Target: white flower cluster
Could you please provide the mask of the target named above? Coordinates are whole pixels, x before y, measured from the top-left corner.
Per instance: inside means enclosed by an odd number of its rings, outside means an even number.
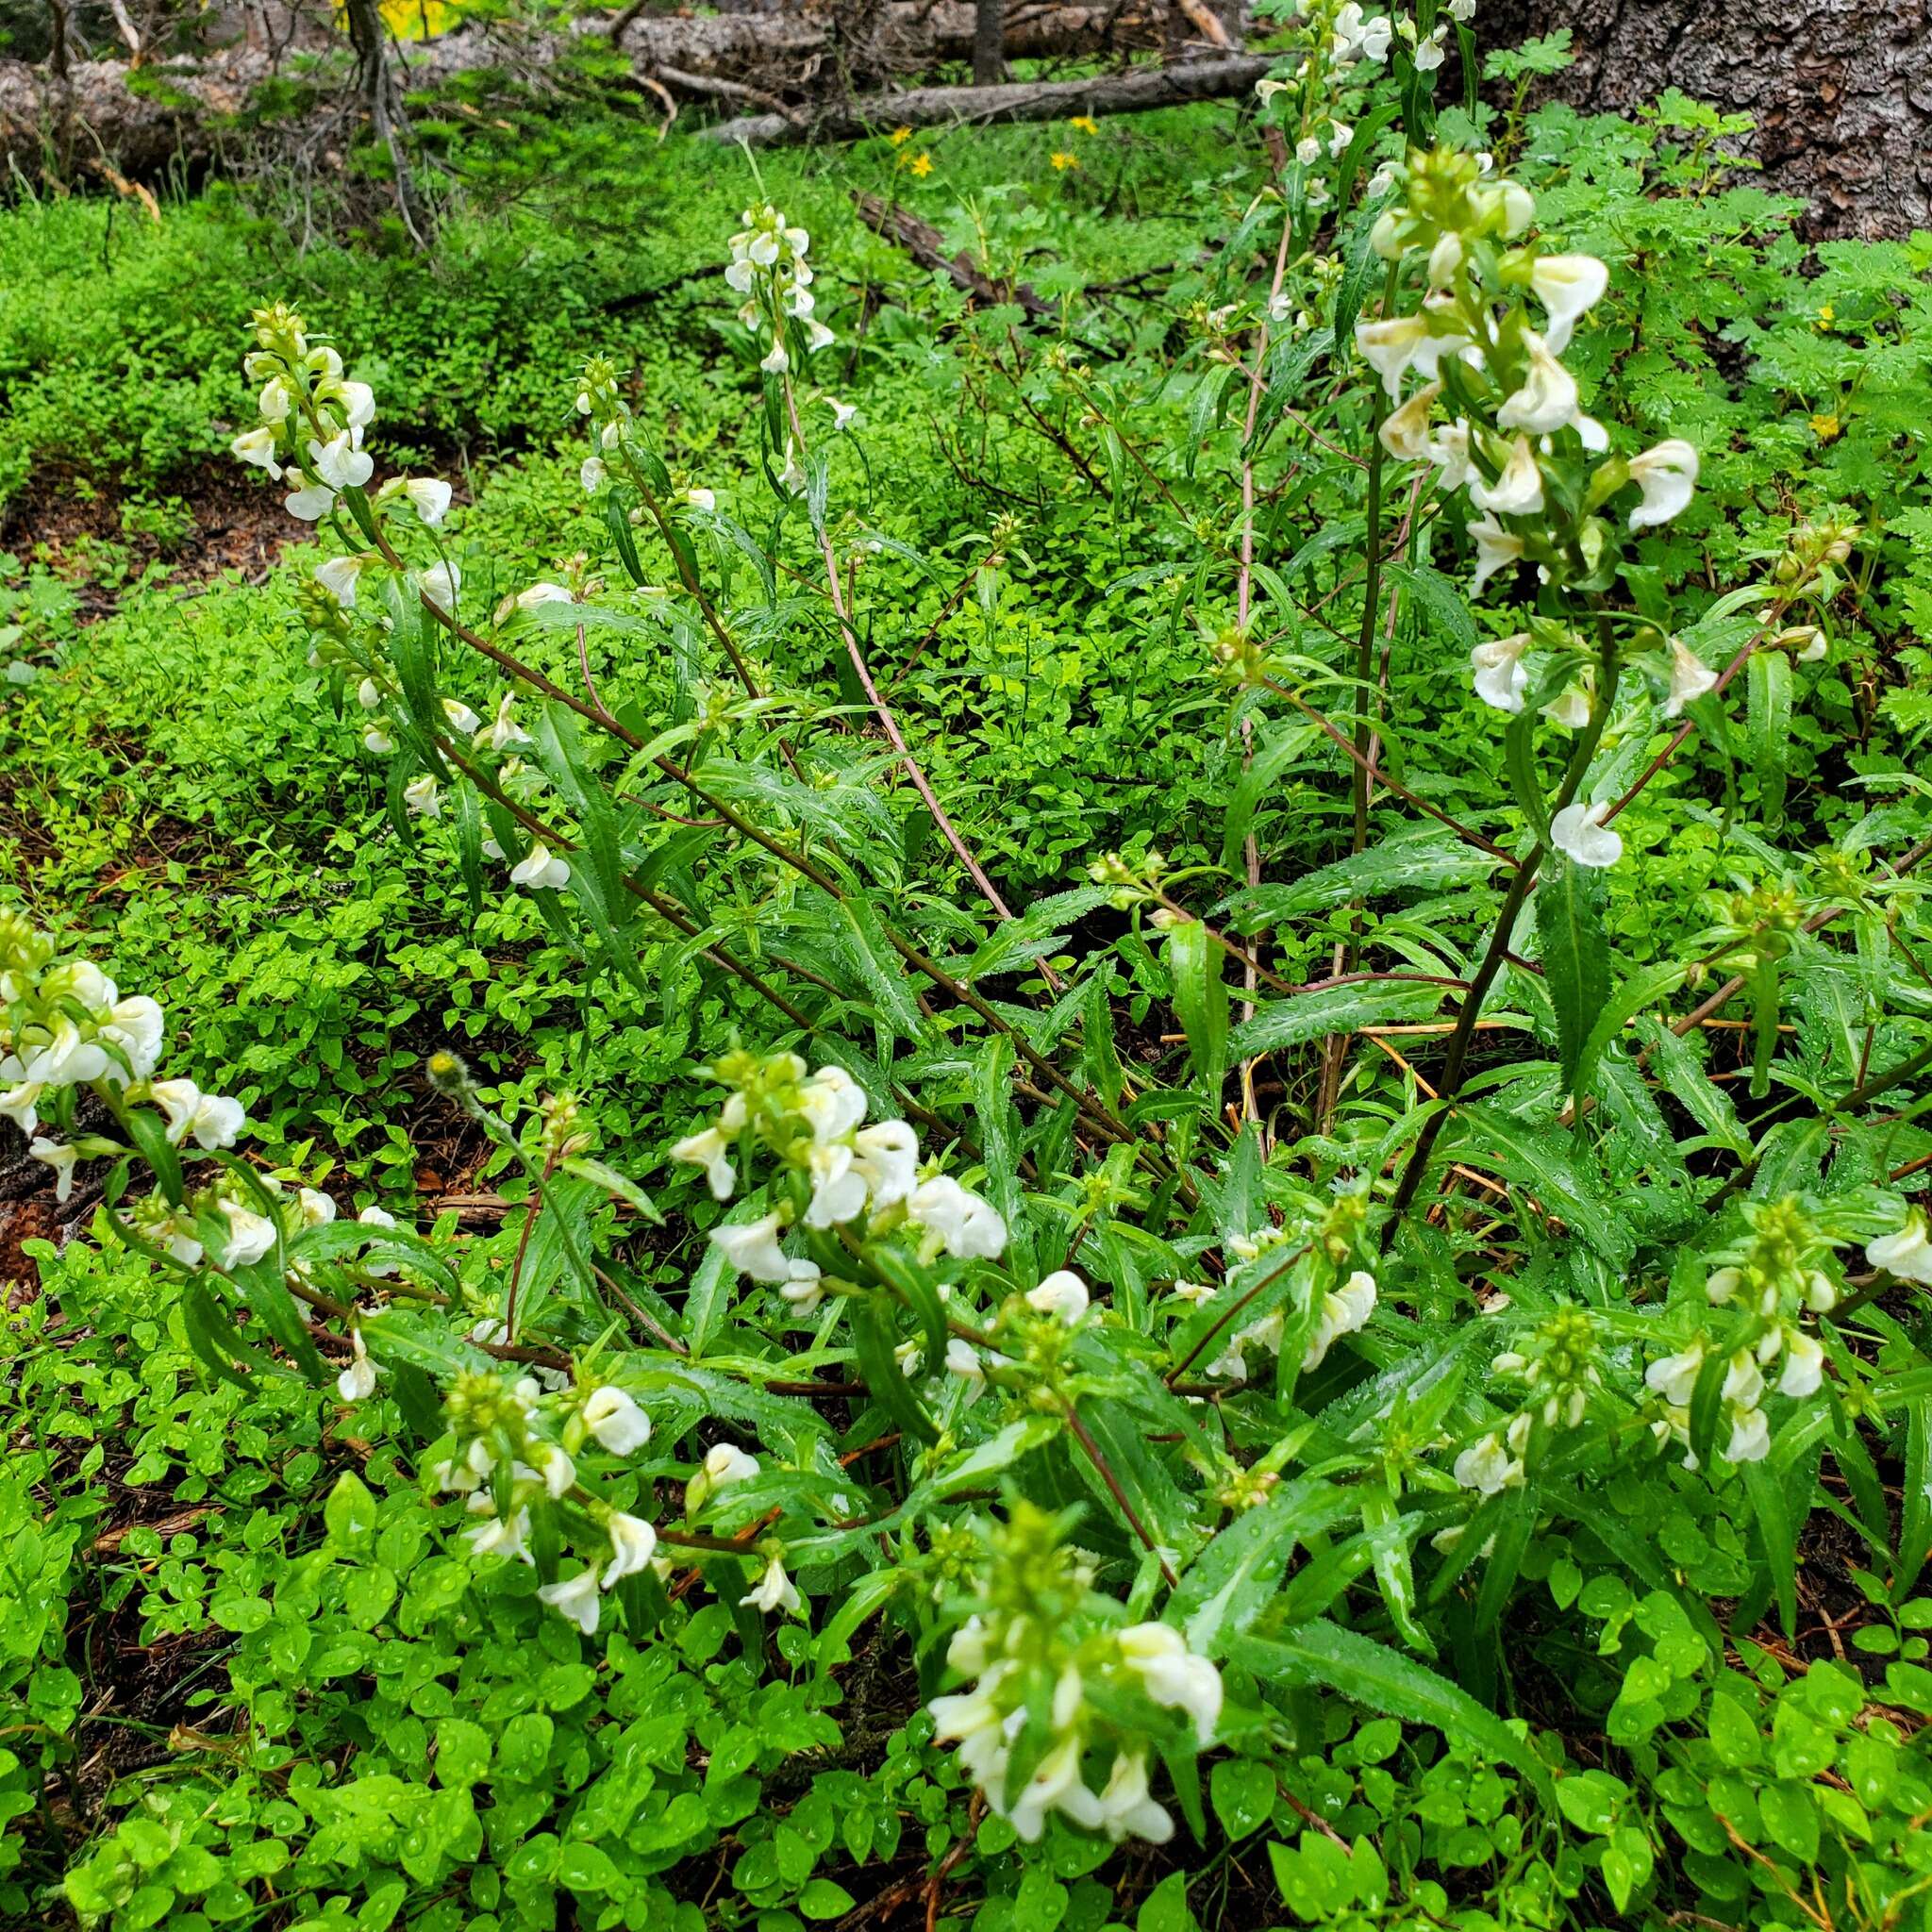
[[[1372,238],[1376,253],[1391,262],[1425,249],[1428,287],[1418,312],[1357,323],[1357,343],[1396,404],[1380,431],[1385,447],[1399,459],[1431,463],[1444,491],[1466,490],[1478,517],[1467,526],[1476,547],[1475,591],[1505,567],[1528,558],[1548,577],[1587,574],[1608,534],[1593,512],[1632,483],[1640,496],[1626,520],[1632,533],[1666,524],[1689,506],[1698,474],[1698,454],[1688,442],[1673,438],[1632,458],[1607,458],[1607,433],[1580,408],[1577,382],[1559,360],[1578,323],[1606,292],[1608,270],[1594,257],[1548,253],[1520,240],[1535,217],[1535,201],[1520,184],[1488,177],[1476,157],[1445,148],[1412,156],[1405,171],[1406,201],[1378,216]],[[1588,516],[1564,524],[1552,514],[1553,499],[1584,502]],[[1491,689],[1511,691],[1507,667],[1479,664],[1491,672]],[[1404,379],[1412,369],[1423,385],[1402,401]],[[1534,327],[1526,295],[1542,309],[1542,327]],[[1565,490],[1548,488],[1558,465]]]
[[[809,236],[806,229],[789,224],[782,212],[767,202],[742,211],[742,228],[731,237],[725,280],[732,291],[745,297],[738,317],[746,327],[763,331],[771,344],[759,366],[767,374],[784,375],[792,365],[788,338],[792,338],[794,324],[808,354],[828,345],[835,340],[833,333],[814,313],[813,273],[808,261]]]
[[[970,1690],[935,1698],[929,1705],[938,1740],[957,1742],[961,1765],[984,1791],[990,1807],[1026,1842],[1038,1841],[1052,1811],[1085,1829],[1103,1831],[1116,1842],[1132,1836],[1158,1844],[1173,1837],[1173,1818],[1151,1795],[1146,1740],[1121,1734],[1102,1717],[1087,1695],[1090,1683],[1134,1694],[1189,1718],[1201,1749],[1212,1740],[1222,1707],[1224,1687],[1214,1663],[1191,1652],[1181,1632],[1162,1622],[1142,1623],[1070,1644],[1063,1629],[1046,1629],[1031,1616],[990,1617],[975,1614],[953,1636],[946,1659],[953,1671],[978,1679]],[[1058,1651],[1050,1712],[1051,1734],[1025,1781],[1013,1790],[1009,1774],[1014,1746],[1027,1724],[1025,1684],[1030,1669]],[[1109,1744],[1113,1752],[1105,1781],[1096,1790],[1086,1781],[1087,1760]]]
[[[1490,1363],[1491,1374],[1522,1383],[1524,1393],[1519,1408],[1505,1426],[1486,1432],[1458,1455],[1452,1469],[1457,1484],[1486,1496],[1520,1485],[1539,1435],[1546,1439],[1581,1426],[1603,1382],[1595,1333],[1586,1310],[1565,1307],[1541,1323],[1522,1350],[1498,1353]],[[1459,1527],[1444,1534],[1451,1542],[1460,1537]]]
[[[186,1266],[197,1266],[205,1259],[223,1271],[250,1266],[273,1255],[278,1241],[308,1228],[333,1224],[341,1214],[338,1203],[325,1191],[301,1185],[291,1189],[273,1174],[258,1174],[253,1177],[268,1202],[229,1175],[186,1197],[181,1207],[173,1208],[157,1193],[138,1203],[130,1218],[135,1229]],[[344,1400],[363,1400],[374,1391],[373,1367],[364,1388],[362,1374],[338,1381]],[[374,1204],[356,1216],[358,1224],[379,1231],[395,1227],[395,1218]],[[393,1261],[373,1260],[360,1263],[361,1274],[383,1278],[397,1272]],[[364,1353],[358,1349],[358,1369]]]
[[[242,462],[261,469],[288,489],[284,507],[296,518],[313,524],[330,515],[342,492],[365,489],[373,475],[373,459],[363,446],[364,432],[376,411],[370,385],[345,377],[340,354],[330,345],[311,341],[300,315],[279,303],[253,313],[256,347],[244,360],[244,374],[251,384],[258,385],[257,425],[235,436],[230,450]],[[440,525],[452,500],[450,487],[438,479],[393,479],[383,487],[381,499],[407,501],[424,524]],[[365,559],[344,558],[333,566],[353,602],[353,578]]]
[[[1787,1201],[1748,1208],[1752,1234],[1731,1249],[1707,1278],[1705,1292],[1709,1307],[1732,1310],[1736,1318],[1722,1340],[1700,1330],[1682,1349],[1650,1362],[1643,1380],[1662,1407],[1651,1428],[1659,1445],[1674,1441],[1686,1446],[1686,1467],[1695,1468],[1698,1460],[1690,1448],[1691,1401],[1709,1359],[1723,1359],[1719,1459],[1733,1464],[1763,1460],[1771,1447],[1771,1428],[1762,1404],[1768,1392],[1801,1401],[1821,1389],[1826,1364],[1825,1350],[1803,1319],[1828,1313],[1838,1304],[1839,1285],[1819,1262],[1830,1258],[1830,1242],[1809,1224],[1796,1203]],[[1767,1373],[1780,1363],[1774,1383]]]
[[[863,1125],[869,1104],[863,1091],[844,1070],[829,1065],[810,1074],[795,1053],[758,1056],[738,1051],[715,1064],[711,1074],[732,1089],[715,1122],[674,1145],[672,1158],[703,1168],[714,1199],[730,1200],[739,1181],[734,1152],[747,1141],[765,1147],[797,1182],[794,1194],[754,1221],[716,1228],[710,1236],[738,1273],[776,1287],[802,1314],[815,1309],[825,1289],[819,1265],[809,1258],[788,1255],[781,1244],[789,1227],[825,1230],[867,1217],[871,1233],[905,1226],[916,1230],[922,1257],[930,1262],[941,1251],[957,1258],[996,1258],[1007,1243],[1006,1223],[989,1203],[947,1175],[921,1178],[922,1158],[916,1134],[904,1119]]]
[[[589,1636],[599,1627],[602,1594],[657,1561],[658,1532],[649,1522],[606,1505],[579,1488],[577,1462],[589,1446],[619,1458],[630,1457],[650,1439],[649,1416],[627,1391],[612,1384],[548,1392],[534,1375],[512,1381],[489,1374],[458,1376],[447,1398],[459,1450],[429,1471],[435,1488],[465,1496],[467,1510],[480,1520],[465,1533],[472,1555],[533,1564],[532,1509],[558,1508],[575,1546],[595,1536],[597,1554],[569,1576],[540,1586],[538,1596]]]
[[[1376,1307],[1377,1290],[1374,1277],[1364,1270],[1354,1270],[1338,1287],[1322,1292],[1314,1324],[1300,1363],[1304,1373],[1319,1367],[1337,1340],[1363,1329]],[[1263,1348],[1278,1358],[1286,1337],[1287,1312],[1278,1307],[1257,1321],[1234,1332],[1224,1354],[1207,1367],[1207,1375],[1243,1383],[1249,1374],[1245,1352],[1251,1347]],[[1184,1302],[1198,1303],[1210,1299],[1216,1291],[1211,1286],[1177,1281],[1173,1292]]]
[[[129,1108],[146,1104],[160,1112],[167,1141],[177,1148],[190,1140],[208,1152],[233,1146],[245,1121],[242,1107],[232,1098],[205,1093],[189,1078],[154,1079],[166,1035],[164,1009],[148,994],[123,995],[113,980],[88,959],[58,957],[54,941],[14,911],[0,911],[0,1113],[29,1137],[29,1154],[54,1170],[58,1201],[71,1197],[75,1167],[83,1157],[125,1152],[117,1142],[88,1136],[78,1142],[39,1133],[43,1112],[70,1124],[75,1090],[87,1088],[102,1098],[117,1120],[125,1120]]]

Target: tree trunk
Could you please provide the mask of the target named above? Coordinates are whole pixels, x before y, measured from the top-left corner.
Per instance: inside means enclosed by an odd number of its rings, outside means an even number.
[[[1487,0],[1477,19],[1484,44],[1495,48],[1568,26],[1577,62],[1552,84],[1551,92],[1587,110],[1624,110],[1649,101],[1670,86],[1727,110],[1751,112],[1757,125],[1740,148],[1762,165],[1764,186],[1811,201],[1806,232],[1815,237],[1898,237],[1932,223],[1932,0]]]
[[[1005,0],[976,0],[973,60],[973,78],[975,86],[997,85],[1004,77]]]

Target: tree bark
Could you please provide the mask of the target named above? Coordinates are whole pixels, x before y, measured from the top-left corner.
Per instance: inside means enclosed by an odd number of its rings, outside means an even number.
[[[997,85],[1005,77],[1005,0],[976,0],[974,35],[973,52],[973,78],[975,86]]]
[[[741,117],[706,129],[706,138],[724,143],[788,144],[811,140],[849,140],[890,125],[926,126],[971,123],[1044,122],[1073,115],[1130,112],[1244,94],[1274,65],[1272,56],[1225,58],[1130,69],[1121,74],[1063,82],[1009,83],[995,87],[930,87],[858,100],[810,117],[774,114]]]
[[[1757,125],[1740,148],[1761,164],[1765,187],[1808,199],[1812,211],[1804,230],[1813,237],[1892,238],[1932,224],[1932,0],[1487,0],[1477,19],[1484,45],[1495,48],[1568,26],[1576,63],[1554,81],[1549,92],[1587,110],[1625,110],[1654,99],[1669,86],[1730,111],[1749,111]]]

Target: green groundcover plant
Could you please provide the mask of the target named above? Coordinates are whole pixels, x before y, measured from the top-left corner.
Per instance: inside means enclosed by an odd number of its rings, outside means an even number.
[[[234,1639],[204,1720],[169,1740],[186,1774],[131,1773],[58,1895],[85,1924],[335,1927],[953,1925],[1925,1925],[1929,1913],[1932,1367],[1925,1351],[1928,1014],[1922,664],[1893,643],[1926,608],[1911,383],[1923,377],[1924,254],[1830,257],[1810,284],[1767,198],[1717,214],[1722,121],[1680,101],[1641,132],[1658,192],[1595,194],[1574,118],[1485,108],[1467,0],[1391,16],[1320,0],[1276,9],[1280,59],[1257,106],[1279,157],[1169,326],[1096,343],[1097,318],[962,307],[899,353],[964,420],[995,384],[1057,471],[1062,527],[1094,515],[1120,539],[1113,621],[1197,672],[1158,725],[1214,742],[1212,817],[1145,830],[1012,904],[874,665],[894,596],[1001,597],[990,562],[957,586],[871,486],[867,410],[837,371],[849,295],[756,179],[717,262],[758,474],[730,489],[670,456],[617,360],[592,355],[572,390],[589,547],[532,581],[468,533],[449,480],[382,465],[382,394],[317,314],[258,308],[242,364],[255,408],[231,448],[318,538],[294,612],[340,760],[376,773],[388,825],[473,920],[508,898],[575,966],[579,1008],[645,1014],[708,1083],[659,1147],[613,1156],[591,1089],[636,1080],[610,1035],[577,1084],[504,1102],[453,1046],[426,1057],[427,1089],[522,1191],[519,1222],[487,1241],[331,1192],[302,1145],[252,1160],[248,1107],[169,1068],[167,1013],[21,912],[0,917],[0,1104],[61,1198],[99,1175],[98,1248],[45,1253],[46,1294],[20,1315],[27,1439],[6,1475],[10,1909],[31,1916],[56,1893],[26,1861],[85,1701],[60,1619],[111,1433],[194,1519],[126,1533],[111,1591],[151,1648],[210,1624]],[[1646,259],[1701,251],[1744,293],[1714,331],[1694,291],[1645,295]],[[1800,407],[1746,415],[1717,365],[1752,350],[1758,387]],[[1822,1615],[1833,1655],[1792,1647]]]

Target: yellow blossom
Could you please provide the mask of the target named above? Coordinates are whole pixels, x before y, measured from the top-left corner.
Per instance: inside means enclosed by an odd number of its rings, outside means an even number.
[[[1817,413],[1809,417],[1809,425],[1821,442],[1828,442],[1834,440],[1841,433],[1842,425],[1837,413]]]
[[[889,138],[892,145],[901,146],[912,138],[913,130],[909,125],[903,125],[892,130]]]
[[[923,151],[903,162],[908,171],[917,177],[924,177],[930,175],[933,170],[933,162],[929,153]]]
[[[1050,157],[1050,162],[1056,171],[1077,170],[1080,164],[1076,157],[1069,152],[1056,151]]]
[[[1079,132],[1091,136],[1099,133],[1097,123],[1091,115],[1078,115],[1071,118],[1069,125]]]
[[[1835,308],[1830,302],[1825,302],[1819,310],[1817,325],[1820,329],[1828,331],[1833,327],[1835,321]]]

